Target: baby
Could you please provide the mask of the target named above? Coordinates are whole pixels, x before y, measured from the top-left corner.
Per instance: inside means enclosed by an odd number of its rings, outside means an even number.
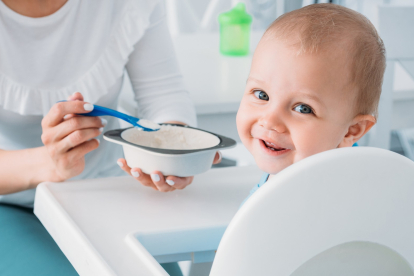
[[[263,36],[254,54],[252,64],[245,91],[237,116],[237,126],[239,135],[243,143],[251,153],[260,169],[267,173],[256,188],[260,187],[268,178],[294,163],[312,155],[335,148],[350,147],[369,131],[376,122],[378,105],[385,66],[385,48],[373,25],[363,15],[344,7],[332,4],[315,4],[288,13],[275,20]]]

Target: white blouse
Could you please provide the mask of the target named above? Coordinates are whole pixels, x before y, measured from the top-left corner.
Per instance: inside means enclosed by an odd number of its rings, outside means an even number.
[[[64,6],[52,15],[39,18],[32,18],[21,15],[10,9],[0,0],[0,148],[4,150],[15,150],[43,146],[41,139],[41,121],[43,117],[57,101],[66,99],[77,90],[83,94],[85,101],[115,109],[122,84],[125,70],[128,72],[139,108],[140,117],[160,123],[168,121],[180,121],[194,126],[196,123],[195,110],[188,93],[184,87],[167,26],[165,12],[162,0],[68,0]],[[70,180],[122,175],[123,171],[116,165],[116,159],[123,156],[121,146],[106,141],[99,137],[101,142],[99,148],[86,155],[86,166],[82,174]],[[0,196],[0,202],[4,202],[26,206],[33,206],[34,190],[28,190],[18,193]],[[117,120],[109,116],[105,130],[120,128]]]

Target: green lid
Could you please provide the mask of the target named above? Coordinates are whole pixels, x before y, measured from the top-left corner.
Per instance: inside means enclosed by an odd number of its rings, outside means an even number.
[[[243,3],[238,3],[233,9],[227,12],[219,14],[219,23],[222,24],[249,24],[252,22],[252,18],[245,10],[245,4]]]

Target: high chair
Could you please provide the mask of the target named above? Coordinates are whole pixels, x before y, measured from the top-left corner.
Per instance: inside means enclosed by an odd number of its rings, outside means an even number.
[[[337,149],[321,153],[305,159],[287,168],[268,181],[242,206],[229,225],[220,243],[211,272],[210,276],[292,275],[296,276],[307,275],[397,275],[402,276],[414,274],[414,162],[405,157],[383,149],[365,147]]]

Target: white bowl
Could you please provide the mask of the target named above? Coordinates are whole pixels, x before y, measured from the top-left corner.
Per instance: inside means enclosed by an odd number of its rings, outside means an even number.
[[[133,128],[121,129],[112,130],[105,132],[103,136],[105,140],[119,144],[123,146],[125,158],[129,167],[134,168],[139,168],[145,173],[149,174],[155,171],[160,171],[164,176],[172,175],[182,177],[192,176],[210,170],[216,152],[221,149],[233,147],[236,145],[236,141],[232,139],[200,129],[179,125],[171,125],[175,127],[182,127],[185,135],[192,138],[197,139],[203,138],[205,142],[204,148],[185,149],[172,149],[149,147],[151,136],[156,132],[149,132],[139,131]],[[134,135],[134,143],[131,142]],[[142,138],[138,141],[137,138]],[[142,134],[142,137],[138,136]]]

